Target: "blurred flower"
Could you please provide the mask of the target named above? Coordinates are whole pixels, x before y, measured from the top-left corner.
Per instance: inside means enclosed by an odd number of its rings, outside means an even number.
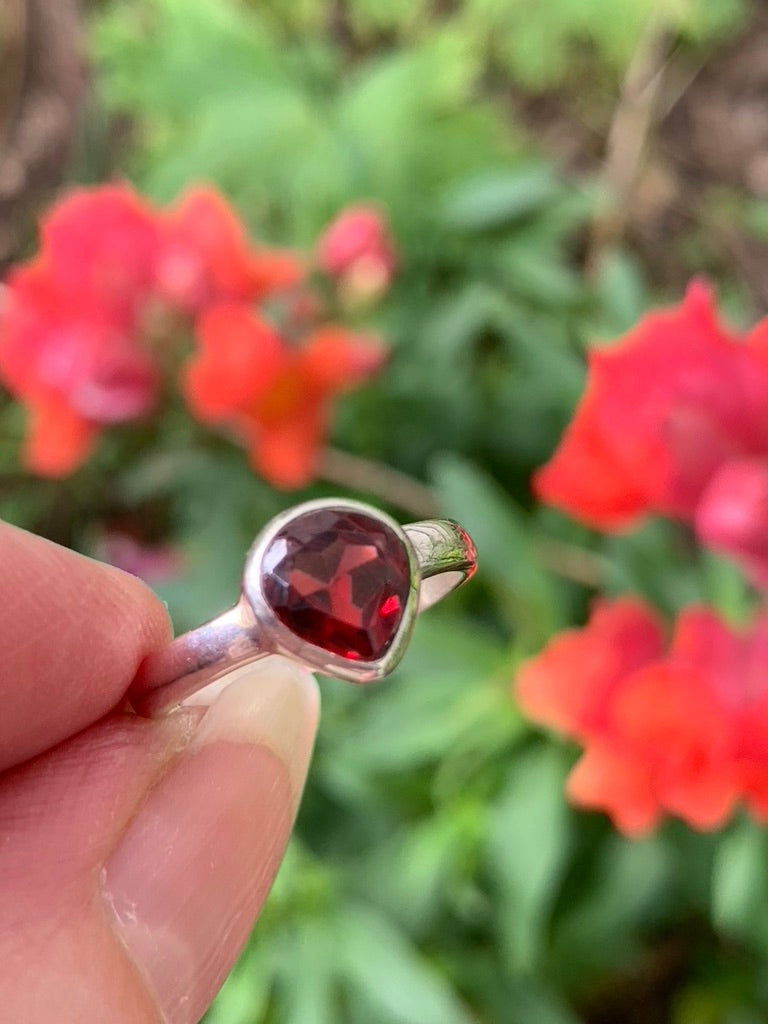
[[[716,473],[729,461],[752,455],[768,456],[768,366],[765,324],[760,325],[743,339],[726,331],[717,320],[710,291],[703,283],[693,282],[679,307],[646,315],[616,346],[591,352],[586,390],[555,454],[535,475],[534,487],[541,499],[596,527],[611,530],[627,526],[646,512],[657,512],[693,522],[702,495]]]
[[[61,288],[40,265],[32,264],[11,275],[0,314],[0,377],[5,385],[28,409],[28,422],[24,458],[28,467],[41,475],[58,476],[70,472],[86,457],[101,426],[133,419],[144,414],[153,404],[156,388],[156,370],[148,354],[138,347],[120,324],[97,305]]]
[[[69,473],[87,456],[102,427],[142,417],[154,407],[162,369],[175,361],[159,346],[170,341],[169,326],[200,321],[200,350],[189,368],[185,389],[190,405],[202,420],[230,424],[244,439],[255,467],[278,486],[297,487],[309,480],[326,430],[332,397],[365,379],[381,364],[385,351],[377,341],[357,337],[337,327],[315,327],[322,308],[306,287],[304,267],[296,254],[252,246],[235,212],[211,186],[189,189],[168,212],[154,209],[124,184],[71,192],[48,212],[41,226],[41,247],[37,258],[9,275],[0,312],[0,379],[28,409],[25,463],[37,473],[54,476]],[[339,276],[370,274],[376,261],[391,274],[392,256],[380,216],[369,211],[348,211],[347,226],[330,246]],[[275,298],[269,309],[287,334],[307,336],[299,348],[292,347],[250,305]]]
[[[571,736],[587,735],[605,725],[607,705],[617,687],[628,674],[662,656],[664,645],[662,628],[655,616],[638,600],[625,598],[612,602],[599,602],[594,609],[588,625],[581,629],[570,630],[555,636],[544,650],[525,666],[517,680],[517,697],[526,714]]]
[[[188,190],[162,219],[161,240],[156,269],[158,291],[166,301],[191,313],[197,313],[209,305],[227,301],[242,302],[259,301],[269,295],[293,287],[303,278],[304,270],[296,254],[285,251],[253,247],[247,238],[240,220],[222,196],[211,187],[201,186]]]
[[[41,226],[41,250],[37,258],[9,275],[0,312],[0,380],[29,410],[24,459],[29,468],[42,475],[58,476],[72,471],[87,455],[101,426],[131,420],[144,415],[154,403],[159,378],[155,362],[141,341],[141,323],[153,286],[153,270],[158,238],[152,212],[125,186],[109,186],[87,192],[77,190],[54,207]]]
[[[380,296],[387,288],[393,276],[396,264],[396,255],[383,214],[373,206],[360,205],[349,207],[341,212],[325,230],[318,241],[317,256],[320,268],[328,275],[336,280],[345,297],[354,302],[368,302]]]
[[[354,335],[335,325],[316,328],[298,348],[288,344],[267,321],[241,305],[223,305],[206,310],[198,322],[199,351],[188,366],[183,387],[191,410],[203,421],[230,426],[245,444],[253,467],[275,486],[290,489],[309,483],[315,471],[316,461],[327,430],[332,398],[369,378],[384,362],[385,350],[378,340]]]
[[[703,494],[696,512],[695,526],[699,538],[705,545],[735,558],[757,586],[768,589],[768,459],[746,458],[725,463],[714,476]]]
[[[517,679],[517,695],[521,708],[536,721],[554,727],[579,741],[585,748],[567,783],[568,795],[576,805],[606,810],[621,831],[639,836],[654,826],[665,813],[677,815],[699,830],[721,826],[740,799],[760,821],[768,820],[768,678],[764,672],[768,656],[768,615],[761,616],[745,633],[734,632],[706,608],[688,608],[677,618],[671,643],[665,652],[661,629],[652,611],[638,601],[626,598],[598,604],[585,627],[556,636],[543,652],[523,666]]]
[[[98,558],[151,584],[169,580],[179,575],[183,567],[183,559],[180,551],[171,545],[163,544],[148,545],[125,533],[108,532],[101,540],[98,546]]]
[[[48,276],[65,292],[69,292],[88,302],[125,329],[133,328],[147,295],[154,287],[156,262],[159,246],[157,212],[127,185],[118,184],[71,191],[50,209],[41,223],[40,262]]]

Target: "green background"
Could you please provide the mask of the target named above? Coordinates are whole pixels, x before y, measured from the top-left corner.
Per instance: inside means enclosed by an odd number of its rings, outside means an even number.
[[[734,568],[696,550],[680,527],[654,521],[627,537],[600,538],[531,500],[529,474],[549,456],[583,386],[585,347],[619,335],[655,302],[679,300],[686,278],[702,271],[717,283],[723,308],[735,323],[747,324],[763,311],[759,292],[733,257],[732,236],[764,256],[768,206],[759,191],[712,172],[691,183],[673,138],[681,103],[750,25],[754,10],[736,0],[554,0],[546,5],[512,0],[347,0],[115,0],[91,6],[86,27],[91,99],[68,179],[91,182],[122,175],[160,202],[202,178],[222,188],[260,240],[309,248],[326,222],[351,201],[374,200],[386,210],[399,254],[398,274],[384,300],[358,317],[360,326],[381,330],[393,352],[381,377],[339,403],[331,443],[358,459],[301,494],[278,493],[250,473],[241,452],[202,432],[179,404],[146,426],[111,432],[92,461],[65,482],[45,483],[18,474],[19,409],[5,403],[1,515],[90,552],[106,524],[139,524],[147,540],[173,543],[184,551],[185,572],[160,590],[180,631],[223,609],[237,594],[243,551],[268,517],[300,499],[342,492],[382,504],[404,522],[436,511],[459,519],[477,540],[480,567],[474,583],[420,620],[406,659],[391,679],[365,691],[323,680],[323,717],[297,832],[254,936],[206,1019],[211,1024],[748,1024],[768,1019],[768,836],[745,820],[707,837],[673,822],[645,841],[627,842],[599,815],[577,814],[566,806],[561,788],[576,751],[522,722],[511,695],[515,668],[559,629],[582,620],[593,593],[639,592],[667,614],[693,600],[706,600],[737,621],[752,599]],[[631,71],[659,54],[665,81],[637,156],[630,210],[620,210],[622,180],[606,155],[626,113]],[[683,221],[642,214],[656,171],[673,167],[686,205]],[[422,483],[393,487],[388,467]]]

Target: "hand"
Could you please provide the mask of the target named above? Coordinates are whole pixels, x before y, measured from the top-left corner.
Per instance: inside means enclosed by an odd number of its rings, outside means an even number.
[[[161,719],[146,720],[118,708],[143,655],[169,640],[169,625],[162,605],[138,580],[9,526],[0,526],[0,1018],[22,1024],[193,1024],[200,1019],[244,944],[280,861],[292,825],[307,768],[319,710],[315,681],[303,670],[274,658],[244,671],[209,705],[181,710]]]

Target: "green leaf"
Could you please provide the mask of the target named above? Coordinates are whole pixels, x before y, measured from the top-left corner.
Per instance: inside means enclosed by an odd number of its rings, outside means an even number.
[[[473,1019],[464,1008],[446,980],[387,918],[373,908],[360,903],[347,906],[341,914],[336,952],[339,970],[348,985],[358,992],[377,1014],[393,1024],[473,1024]]]
[[[565,1005],[564,1000],[552,991],[548,991],[535,983],[531,978],[516,978],[505,987],[504,1015],[503,1019],[505,1024],[581,1024],[579,1018]]]
[[[625,252],[618,250],[613,250],[603,254],[598,270],[596,285],[597,294],[601,309],[600,337],[591,340],[597,342],[620,335],[633,326],[646,311],[649,301],[648,291],[638,262]]]
[[[700,556],[703,580],[704,600],[732,624],[737,627],[744,625],[754,612],[753,598],[748,584],[741,569],[728,559],[717,555],[706,549],[702,549]]]
[[[583,286],[577,275],[559,259],[559,253],[551,248],[540,245],[534,248],[529,244],[516,243],[505,248],[504,265],[510,288],[518,295],[522,296],[549,311],[556,310],[564,306],[571,306],[583,296]]]
[[[417,822],[409,823],[375,848],[367,861],[359,866],[359,881],[362,891],[376,892],[378,902],[385,907],[411,932],[422,934],[436,923],[440,909],[456,901],[463,886],[469,883],[476,853],[485,836],[486,815],[484,806],[478,801],[460,803],[454,799],[445,809]]]
[[[530,215],[543,207],[558,195],[562,188],[549,165],[539,164],[533,166],[509,171],[488,172],[474,177],[451,190],[443,202],[442,219],[448,226],[468,231],[481,231],[505,226]]]
[[[712,916],[715,927],[726,935],[745,941],[762,952],[768,944],[768,833],[760,826],[748,820],[742,820],[727,834],[722,837],[714,861],[712,883]]]
[[[478,558],[478,576],[491,584],[517,633],[520,649],[534,651],[559,627],[559,612],[552,579],[539,560],[528,523],[522,511],[492,478],[468,462],[456,456],[447,454],[434,461],[432,473],[443,513],[461,522],[476,543]]]
[[[491,750],[508,743],[522,726],[503,682],[511,675],[506,648],[492,635],[452,617],[442,617],[435,613],[424,618],[415,632],[405,662],[383,689],[371,693],[367,700],[358,700],[352,720],[343,722],[328,769],[336,775],[346,767],[355,774],[383,771],[401,772],[467,748]]]
[[[549,965],[558,975],[559,987],[584,986],[593,978],[605,977],[608,972],[621,970],[641,949],[642,931],[665,904],[672,887],[669,852],[658,836],[640,841],[629,841],[608,833],[595,848],[593,856],[578,863],[573,877],[569,876],[563,898],[564,906],[553,927]]]
[[[649,520],[629,534],[607,537],[602,541],[606,558],[605,589],[610,593],[638,592],[660,611],[674,613],[682,606],[702,600],[701,574],[691,554],[683,529],[679,524],[658,518]]]
[[[337,1019],[335,1003],[338,978],[335,935],[332,921],[309,918],[298,921],[294,927],[289,927],[282,936],[285,954],[281,959],[279,998],[281,1005],[280,1021],[284,1024],[335,1024]]]
[[[515,760],[508,782],[492,811],[488,844],[489,861],[499,889],[500,907],[500,928],[509,965],[513,971],[526,971],[535,968],[541,955],[549,916],[569,853],[570,838],[568,816],[563,793],[565,769],[561,752],[548,746],[540,745]]]
[[[274,976],[275,958],[267,946],[254,944],[247,947],[225,982],[204,1018],[204,1024],[256,1024],[262,1020],[268,1005]]]

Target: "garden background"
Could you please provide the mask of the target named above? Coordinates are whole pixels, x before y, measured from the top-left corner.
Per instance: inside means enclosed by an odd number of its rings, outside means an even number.
[[[750,1024],[768,1020],[768,834],[753,814],[737,809],[705,824],[682,812],[629,836],[602,813],[571,808],[563,791],[578,748],[527,720],[515,700],[515,676],[561,631],[584,624],[595,596],[635,595],[668,621],[691,603],[708,605],[731,627],[749,622],[761,599],[753,563],[717,554],[663,505],[629,528],[596,530],[532,490],[531,477],[552,455],[583,391],[587,349],[619,337],[656,306],[678,306],[691,277],[711,281],[723,321],[745,331],[768,312],[768,9],[745,0],[556,0],[540,5],[510,0],[102,0],[77,8],[73,0],[6,0],[0,14],[0,260],[7,270],[38,252],[37,221],[72,186],[125,180],[160,210],[190,187],[206,182],[227,198],[255,241],[305,254],[313,284],[285,316],[315,316],[313,302],[354,337],[376,337],[388,355],[342,381],[323,451],[314,452],[309,482],[292,490],[273,468],[259,473],[230,432],[169,386],[147,414],[108,426],[72,472],[40,474],[23,461],[26,385],[3,369],[9,392],[0,409],[0,516],[143,575],[167,602],[179,632],[223,610],[238,592],[243,553],[270,515],[305,498],[343,493],[379,504],[404,522],[437,513],[460,520],[477,541],[479,568],[474,581],[419,621],[407,657],[390,680],[365,690],[324,679],[322,724],[295,837],[254,936],[206,1019],[212,1024]],[[360,256],[322,257],[322,240],[338,215],[365,204],[374,238]],[[191,325],[174,323],[170,380],[193,350]]]

